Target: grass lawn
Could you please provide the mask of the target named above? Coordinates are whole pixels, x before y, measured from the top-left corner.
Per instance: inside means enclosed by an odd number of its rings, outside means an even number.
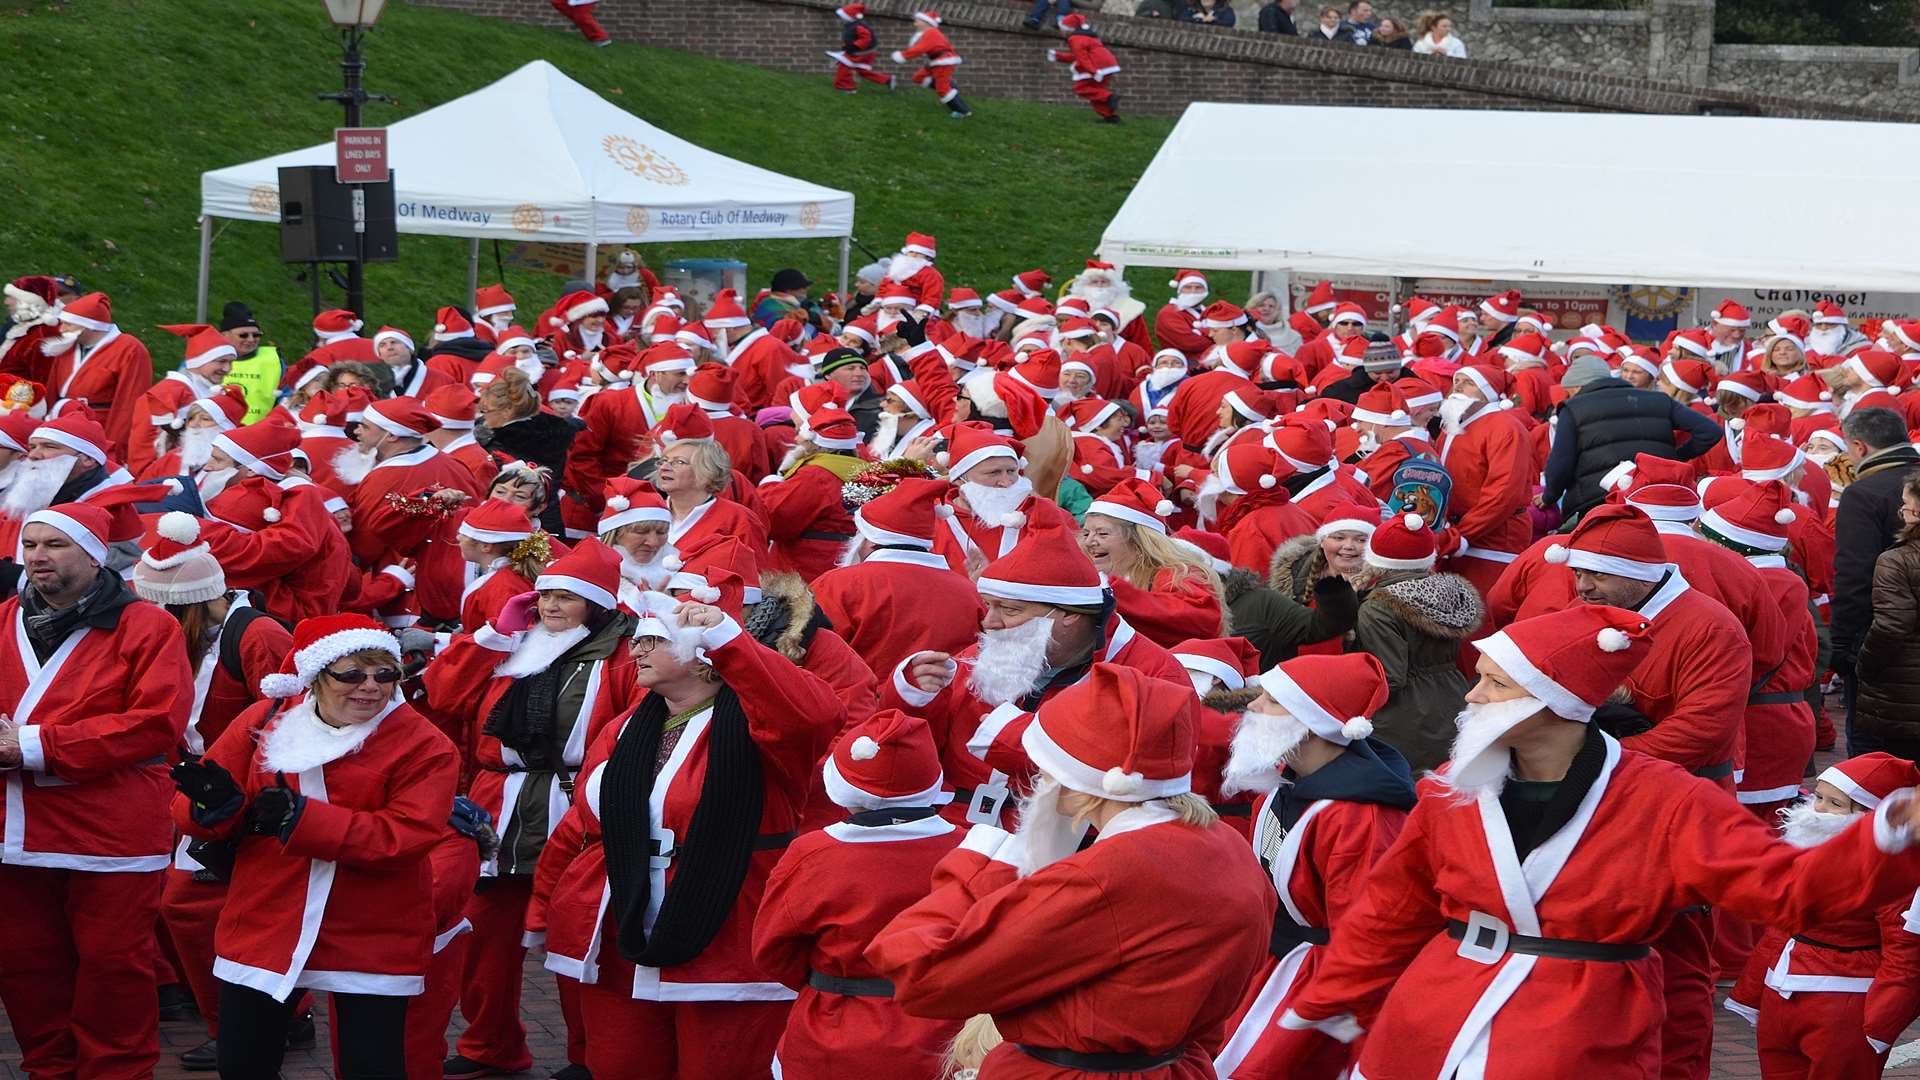
[[[646,120],[728,156],[856,193],[856,237],[878,253],[893,251],[910,228],[936,235],[948,284],[996,290],[1015,272],[1042,265],[1059,277],[1080,266],[1173,123],[1160,117],[1099,126],[1084,108],[979,99],[974,120],[953,122],[927,92],[835,94],[825,64],[818,76],[795,76],[629,44],[591,50],[576,35],[392,3],[366,46],[368,88],[396,96],[398,105],[368,105],[365,123],[389,123],[483,86],[538,57]],[[0,274],[69,273],[112,297],[118,323],[148,340],[162,368],[178,362],[178,342],[152,327],[192,317],[200,172],[326,140],[342,118],[340,107],[313,95],[339,87],[339,45],[318,0],[5,0],[0,3],[0,60],[11,74],[0,89],[0,182],[14,211],[0,235]],[[216,239],[210,315],[227,299],[246,299],[282,349],[304,349],[311,308],[303,267],[280,264],[275,226],[224,221]],[[462,299],[468,244],[460,239],[402,236],[400,261],[367,268],[368,325],[397,324],[421,335],[437,306]],[[756,288],[780,266],[796,265],[824,284],[836,273],[834,241],[643,245],[642,254],[656,268],[673,258],[729,256],[745,260]],[[504,278],[525,313],[545,307],[562,282],[554,275],[508,267]],[[1136,292],[1152,306],[1164,301],[1167,273],[1146,267],[1134,273]],[[502,173],[514,168],[515,131],[474,131],[473,139],[497,138]],[[498,280],[490,244],[483,246],[481,281]],[[1243,296],[1246,275],[1230,275],[1218,295]],[[341,290],[324,286],[326,307],[344,302]]]

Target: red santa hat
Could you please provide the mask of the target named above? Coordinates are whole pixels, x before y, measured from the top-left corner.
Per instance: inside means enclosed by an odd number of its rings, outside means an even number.
[[[805,421],[805,437],[824,449],[842,451],[855,451],[862,445],[863,440],[852,416],[837,405],[828,405],[814,411]]]
[[[500,284],[481,286],[475,293],[476,316],[483,317],[515,310],[516,304],[511,294]]]
[[[1814,308],[1813,323],[1823,325],[1844,325],[1850,323],[1848,317],[1843,308],[1831,300],[1821,300]]]
[[[1014,549],[985,566],[975,584],[979,594],[1007,600],[1034,602],[1065,607],[1098,608],[1105,604],[1109,594],[1106,580],[1079,546],[1073,534],[1061,527],[1024,528]]]
[[[966,474],[979,465],[994,457],[1004,457],[1018,462],[1022,461],[1023,446],[1018,441],[998,434],[987,424],[975,420],[955,425],[947,440],[947,449],[936,454],[936,464],[947,470],[947,476],[956,483],[964,481]]]
[[[1408,315],[1408,327],[1416,329],[1443,311],[1443,307],[1423,297],[1415,295],[1410,299],[1404,309]],[[1390,309],[1393,314],[1398,314],[1402,309],[1397,304]]]
[[[88,330],[103,331],[113,327],[110,301],[104,293],[94,292],[85,295],[65,305],[57,312],[58,320]]]
[[[1174,504],[1162,495],[1158,486],[1150,482],[1136,478],[1129,478],[1117,484],[1091,503],[1086,510],[1086,514],[1098,514],[1152,530],[1164,536],[1168,533],[1166,521],[1176,510]]]
[[[520,504],[497,498],[489,498],[468,511],[457,530],[459,535],[481,543],[515,543],[528,539],[534,533],[534,525],[525,508]]]
[[[292,464],[292,452],[300,445],[301,437],[297,429],[283,424],[262,421],[230,431],[222,431],[213,438],[213,445],[239,465],[271,480],[283,480]]]
[[[1702,530],[1734,543],[1766,552],[1781,551],[1789,543],[1789,527],[1797,517],[1792,491],[1778,479],[1748,484],[1745,490],[1703,512],[1699,523]]]
[[[883,547],[893,546],[929,550],[933,547],[939,519],[953,516],[953,510],[945,501],[952,489],[946,481],[907,476],[886,492],[868,501],[854,511],[853,518],[858,534],[873,545]]]
[[[1069,429],[1082,433],[1092,433],[1121,410],[1120,403],[1093,397],[1079,399],[1068,405],[1065,421]],[[1089,466],[1082,465],[1082,474],[1089,474],[1094,470]]]
[[[543,396],[548,402],[567,401],[577,402],[583,399],[582,372],[575,370],[563,370]]]
[[[1730,298],[1721,301],[1712,311],[1712,321],[1721,325],[1732,327],[1750,327],[1752,323],[1751,315],[1745,307]]]
[[[903,284],[892,280],[882,281],[876,292],[875,305],[880,308],[912,308],[917,302],[917,294]]]
[[[365,651],[377,651],[391,656],[397,669],[403,664],[399,642],[389,630],[366,615],[349,613],[306,618],[297,625],[292,636],[292,648],[280,672],[264,677],[258,685],[262,695],[272,698],[289,698],[306,691],[329,665],[344,657]]]
[[[60,504],[29,514],[24,525],[40,524],[53,528],[65,535],[97,564],[104,566],[108,561],[108,550],[114,525],[112,509],[95,501]],[[16,561],[24,563],[17,541],[15,555]]]
[[[1875,751],[1846,759],[1824,769],[1815,780],[1837,788],[1856,804],[1866,810],[1874,810],[1896,791],[1920,785],[1920,773],[1913,762],[1884,752]]]
[[[1497,405],[1502,401],[1511,384],[1510,377],[1504,368],[1486,364],[1463,365],[1456,373],[1469,379],[1481,393],[1486,401]]]
[[[345,309],[330,309],[318,313],[312,321],[312,328],[317,338],[324,343],[330,343],[354,336],[364,325],[363,321],[352,311]]]
[[[1318,420],[1290,415],[1282,425],[1268,435],[1266,440],[1295,471],[1309,472],[1333,465],[1333,446],[1330,432],[1326,424]]]
[[[707,329],[737,328],[749,325],[747,314],[732,289],[724,289],[716,293],[702,322]]]
[[[183,421],[195,411],[199,411],[214,421],[218,430],[225,431],[233,429],[243,420],[248,408],[243,392],[235,384],[225,384],[207,396],[195,399],[182,410]]]
[[[1192,269],[1179,269],[1169,283],[1169,287],[1177,291],[1187,284],[1195,282],[1204,288],[1208,287],[1208,281],[1202,272]]]
[[[1214,470],[1227,494],[1244,495],[1254,491],[1272,491],[1297,470],[1282,454],[1261,442],[1245,441],[1231,445],[1214,457]]]
[[[564,295],[555,307],[548,323],[555,329],[562,329],[587,317],[597,314],[603,315],[609,313],[609,305],[605,299],[588,290],[578,290]]]
[[[1714,371],[1706,361],[1676,357],[1671,358],[1661,365],[1661,374],[1676,388],[1695,395],[1702,394],[1713,381]]]
[[[1393,427],[1411,427],[1412,421],[1407,403],[1401,392],[1391,383],[1375,383],[1361,394],[1351,414],[1351,420]]]
[[[206,505],[208,516],[245,533],[259,532],[281,521],[286,490],[275,481],[262,476],[250,475],[230,483]]]
[[[688,352],[676,342],[663,342],[648,347],[640,356],[641,369],[648,374],[656,372],[692,372],[695,368],[695,362]]]
[[[1375,730],[1370,718],[1384,706],[1389,695],[1385,670],[1377,658],[1369,653],[1360,652],[1335,655],[1307,655],[1288,660],[1260,674],[1256,680],[1262,691],[1288,714],[1308,728],[1314,735],[1340,746],[1368,738]]]
[[[714,417],[732,415],[737,386],[738,376],[732,369],[711,364],[695,369],[688,383],[687,392],[689,402],[698,406]]]
[[[1841,367],[1857,376],[1870,387],[1883,390],[1890,395],[1898,395],[1908,380],[1904,362],[1892,353],[1877,349],[1865,349],[1854,354],[1841,363]]]
[[[848,390],[838,382],[827,381],[805,385],[789,394],[788,403],[797,419],[803,423],[817,410],[832,406],[844,407],[849,399]]]
[[[1255,424],[1271,420],[1284,410],[1284,400],[1278,394],[1262,391],[1250,385],[1237,387],[1227,392],[1222,400],[1234,413]]]
[[[1305,300],[1301,310],[1310,315],[1334,309],[1338,303],[1330,280],[1322,279],[1314,285]]]
[[[653,432],[654,439],[660,446],[667,446],[682,441],[712,440],[715,436],[711,421],[703,407],[691,402],[684,402],[669,407]]]
[[[1788,339],[1803,351],[1807,348],[1807,338],[1812,328],[1812,323],[1805,316],[1788,314],[1780,316],[1768,321],[1767,327],[1776,337]]]
[[[1793,418],[1786,406],[1773,402],[1765,402],[1750,406],[1739,416],[1727,421],[1728,431],[1743,431],[1745,438],[1761,435],[1778,435],[1784,437],[1790,433]]]
[[[1044,348],[1033,351],[1007,373],[1008,377],[1032,390],[1044,400],[1050,402],[1058,392],[1061,361],[1059,354],[1051,349]]]
[[[710,352],[714,350],[714,342],[707,325],[704,321],[683,323],[671,336],[672,340],[688,350],[702,350]]]
[[[603,515],[598,521],[596,530],[599,535],[604,536],[626,525],[648,522],[671,525],[671,511],[649,481],[620,476],[608,480],[604,490],[606,496]]]
[[[749,582],[759,583],[759,566],[754,554],[740,538],[729,534],[709,533],[698,543],[664,560],[664,565],[673,572],[663,588],[668,593],[686,592],[688,598],[700,603],[716,606],[736,620],[741,618]]]
[[[617,607],[621,561],[616,552],[594,539],[589,538],[580,542],[565,555],[551,563],[533,582],[535,591],[567,590],[602,608],[611,610]]]
[[[1772,378],[1761,371],[1742,371],[1719,377],[1714,383],[1715,393],[1730,393],[1756,403],[1771,390]],[[1730,426],[1742,418],[1735,418],[1729,421]]]
[[[1435,538],[1425,519],[1419,514],[1405,513],[1391,516],[1369,534],[1364,558],[1367,565],[1384,570],[1430,570],[1436,561]]]
[[[1774,391],[1775,400],[1793,409],[1815,412],[1833,412],[1832,393],[1825,382],[1809,372],[1794,379],[1781,388]]]
[[[1395,380],[1391,384],[1404,400],[1409,410],[1413,410],[1436,407],[1445,399],[1443,392],[1427,381],[1416,376],[1407,376]]]
[[[943,790],[945,782],[932,732],[924,720],[893,709],[882,709],[842,733],[821,767],[825,793],[835,804],[849,810],[860,811],[943,805],[953,799],[952,793]]]
[[[1084,298],[1070,295],[1060,300],[1055,310],[1056,317],[1064,322],[1070,317],[1076,319],[1085,319],[1090,313],[1090,306]]]
[[[1220,575],[1225,576],[1234,570],[1231,560],[1229,542],[1224,535],[1190,526],[1186,526],[1176,531],[1171,538],[1176,545],[1199,557],[1206,559]]]
[[[1247,316],[1244,310],[1229,302],[1222,300],[1208,305],[1197,324],[1200,329],[1223,329],[1245,325],[1247,321]]]
[[[1586,722],[1645,658],[1652,642],[1647,619],[1637,613],[1606,605],[1576,604],[1551,613],[1517,621],[1492,635],[1474,642],[1476,649],[1495,663],[1521,688],[1563,719]]]
[[[1601,488],[1614,492],[1613,498],[1638,508],[1652,520],[1691,522],[1699,516],[1701,505],[1694,483],[1692,464],[1643,453],[1617,465],[1601,478]]]
[[[964,287],[957,287],[949,291],[947,305],[950,310],[957,311],[968,310],[983,307],[983,301],[975,290]]]
[[[1205,675],[1218,681],[1227,690],[1239,690],[1246,686],[1249,678],[1259,673],[1260,651],[1242,636],[1225,638],[1193,639],[1178,644],[1171,650],[1173,657],[1191,674]]]
[[[1056,337],[1063,340],[1069,340],[1096,336],[1097,330],[1089,318],[1071,318],[1061,324],[1056,332]],[[1065,306],[1063,301],[1062,310]]]
[[[1362,533],[1371,538],[1382,525],[1382,509],[1377,505],[1368,505],[1355,502],[1331,505],[1322,518],[1314,534],[1315,540],[1324,540],[1335,533],[1352,531]]]
[[[1756,481],[1782,480],[1805,463],[1806,458],[1803,452],[1786,440],[1774,435],[1755,435],[1751,433],[1742,441],[1741,474],[1743,478]]]
[[[17,454],[25,454],[28,450],[28,442],[42,425],[40,420],[30,416],[21,410],[0,411],[0,447],[12,451]]]
[[[369,423],[393,436],[401,438],[421,438],[440,427],[424,404],[417,398],[402,396],[378,400],[367,407],[363,415],[363,422]]]
[[[382,326],[380,330],[373,335],[372,342],[376,349],[384,341],[393,340],[404,344],[410,354],[418,351],[414,341],[410,335],[400,328],[389,326]]]
[[[1499,346],[1499,353],[1512,363],[1527,364],[1545,364],[1551,344],[1546,338],[1536,333],[1521,333],[1513,336],[1506,344]]]
[[[1265,340],[1260,338],[1250,338],[1229,344],[1224,348],[1225,366],[1251,377],[1258,372],[1262,361],[1270,349]]]
[[[1363,325],[1368,321],[1365,310],[1355,303],[1349,302],[1342,302],[1335,306],[1329,320],[1329,327],[1348,322]]]
[[[1108,800],[1136,803],[1190,793],[1194,758],[1197,702],[1189,687],[1160,680],[1129,667],[1102,662],[1093,665],[1085,678],[1042,704],[1035,719],[1022,734],[1022,745],[1034,765],[1069,789]]]
[[[1708,331],[1701,329],[1690,329],[1670,334],[1667,351],[1670,355],[1677,350],[1686,352],[1703,359],[1711,355],[1713,347],[1713,339]]]
[[[900,250],[909,254],[919,255],[931,260],[936,258],[937,243],[933,236],[917,232],[909,232]],[[941,21],[937,13],[927,11],[916,13],[914,17],[938,28]]]
[[[162,605],[183,605],[213,600],[226,594],[227,587],[222,566],[201,538],[199,519],[177,510],[161,514],[143,543],[142,556],[133,568],[132,583],[135,591],[143,600]]]
[[[441,428],[452,430],[469,430],[474,427],[477,398],[469,387],[454,382],[436,389],[424,399],[423,406]]]
[[[1034,269],[1012,276],[1011,281],[1014,288],[1022,297],[1037,296],[1052,283],[1052,277],[1043,269]]]
[[[186,346],[182,366],[189,370],[223,359],[237,357],[237,351],[225,339],[216,327],[206,324],[166,324],[158,328],[186,339]]]
[[[1511,325],[1518,320],[1518,313],[1522,298],[1518,290],[1510,290],[1484,300],[1479,305],[1479,310],[1483,317],[1502,325]]]
[[[473,324],[457,307],[443,306],[436,313],[432,336],[432,341],[436,343],[474,337]]]
[[[898,399],[915,416],[923,420],[931,419],[931,413],[925,403],[925,393],[920,383],[914,378],[895,383],[887,388],[887,394]]]
[[[1630,365],[1642,369],[1650,376],[1657,377],[1661,372],[1661,365],[1657,356],[1648,347],[1635,345],[1619,355],[1621,370]]]
[[[83,411],[65,413],[40,425],[32,434],[33,438],[55,443],[72,450],[102,466],[107,466],[110,441],[102,426]]]
[[[1552,544],[1543,555],[1547,562],[1651,583],[1661,580],[1671,569],[1659,534],[1646,513],[1637,507],[1609,503],[1598,506],[1587,512],[1564,544]]]
[[[835,10],[835,15],[844,21],[851,22],[864,18],[866,11],[865,4],[855,2],[847,4]]]

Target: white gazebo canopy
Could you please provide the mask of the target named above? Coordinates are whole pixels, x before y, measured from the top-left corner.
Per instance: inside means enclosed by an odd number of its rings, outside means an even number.
[[[389,162],[394,174],[396,227],[399,233],[473,238],[518,241],[545,241],[587,244],[590,275],[596,245],[612,243],[765,239],[842,238],[842,279],[854,212],[854,196],[719,155],[658,128],[614,105],[540,59],[477,91],[394,123],[387,128]],[[334,146],[328,142],[202,174],[201,308],[204,313],[212,218],[279,221],[279,167],[334,164]],[[510,151],[490,135],[511,131]]]
[[[1908,255],[1920,242],[1920,201],[1912,197],[1913,176],[1920,175],[1920,129],[1910,125],[1766,118],[1249,105],[1199,103],[1189,106],[1102,237],[1101,258],[1123,265],[1290,271],[1324,276],[1355,275],[1756,288],[1790,286],[1920,293],[1920,263]]]

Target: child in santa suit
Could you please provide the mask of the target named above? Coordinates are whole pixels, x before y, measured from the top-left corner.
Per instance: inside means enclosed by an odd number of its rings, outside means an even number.
[[[1904,900],[1877,910],[1801,928],[1792,934],[1778,927],[1766,931],[1724,1006],[1756,1026],[1761,1073],[1764,1080],[1804,1080],[1878,1077],[1891,1045],[1920,1012],[1920,915]],[[1779,812],[1785,841],[1799,848],[1815,847],[1833,839],[1857,818],[1874,811],[1894,791],[1920,782],[1913,762],[1876,751],[1843,761],[1823,771],[1809,794]]]
[[[894,90],[896,79],[894,75],[877,73],[872,66],[877,53],[877,38],[865,18],[865,4],[851,3],[834,10],[836,15],[842,21],[840,49],[826,52],[835,62],[833,85],[836,90],[845,93],[856,93],[856,79],[863,79]]]
[[[827,795],[849,816],[795,841],[770,875],[754,930],[754,960],[765,973],[799,992],[774,1059],[776,1074],[791,1080],[853,1076],[934,1076],[959,1023],[907,1016],[893,1000],[893,986],[861,955],[874,934],[928,891],[934,866],[959,843],[963,831],[938,815],[938,806],[950,800],[932,736],[923,720],[890,708],[845,731],[822,767]]]
[[[1254,847],[1280,898],[1263,974],[1251,984],[1232,1036],[1213,1064],[1221,1077],[1267,1080],[1328,1080],[1346,1073],[1359,1049],[1312,1030],[1287,1030],[1276,1023],[1291,996],[1308,983],[1336,923],[1356,898],[1367,872],[1398,835],[1416,798],[1408,762],[1388,744],[1372,737],[1371,716],[1389,696],[1384,668],[1371,654],[1303,655],[1269,670],[1255,680],[1259,690],[1234,736],[1223,788],[1263,791],[1254,824]]]
[[[892,52],[891,57],[896,64],[904,64],[917,58],[922,63],[911,76],[912,82],[931,88],[950,111],[950,118],[959,119],[970,117],[973,113],[953,85],[953,68],[964,62],[940,29],[941,19],[937,12],[924,11],[913,14],[914,21],[919,27],[911,38],[906,50]]]
[[[609,34],[598,22],[593,13],[598,0],[549,0],[553,8],[577,27],[591,46],[604,47],[612,43]]]
[[[1061,18],[1060,27],[1066,36],[1067,50],[1047,49],[1046,56],[1049,61],[1069,64],[1075,95],[1088,102],[1101,122],[1118,123],[1119,119],[1114,103],[1118,98],[1112,91],[1111,78],[1121,70],[1111,51],[1102,43],[1084,16],[1076,12]]]

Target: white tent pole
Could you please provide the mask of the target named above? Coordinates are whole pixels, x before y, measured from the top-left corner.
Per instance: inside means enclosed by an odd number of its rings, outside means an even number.
[[[196,310],[195,322],[206,323],[210,283],[210,261],[213,236],[213,221],[211,216],[203,214],[201,218]]]
[[[594,289],[597,281],[598,220],[597,207],[589,197],[588,241],[585,250],[585,276],[590,290]]]
[[[467,296],[470,308],[478,304],[476,299],[479,268],[481,239],[477,237],[470,239],[467,282]]]
[[[847,296],[849,280],[851,236],[844,236],[840,239],[839,248],[838,281],[838,292],[843,297]]]

